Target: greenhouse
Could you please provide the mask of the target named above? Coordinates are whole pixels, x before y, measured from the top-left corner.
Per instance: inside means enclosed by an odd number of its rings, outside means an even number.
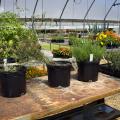
[[[120,0],[0,0],[0,120],[120,120]]]

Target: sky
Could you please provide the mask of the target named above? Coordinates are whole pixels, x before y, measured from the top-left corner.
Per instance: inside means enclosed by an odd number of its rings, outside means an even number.
[[[26,0],[26,13],[25,12],[25,0],[17,0],[17,6],[15,0],[1,0],[0,12],[1,11],[10,11],[14,12],[18,14],[22,17],[24,17],[26,15],[26,17],[31,17],[32,15],[36,0]],[[77,19],[83,19],[87,10],[89,7],[93,0],[75,0],[77,2],[74,2],[74,0],[70,0],[69,0],[68,4],[62,17],[62,18]],[[62,10],[66,1],[67,0],[43,0],[43,13],[44,13],[46,18],[59,18]],[[96,0],[96,1],[93,6],[87,17],[87,19],[98,19],[103,20],[106,13],[114,1],[115,0]],[[120,6],[116,6],[114,7],[113,7],[108,16],[107,19],[112,20],[120,20]],[[38,3],[37,8],[35,14],[35,16],[40,17],[42,16],[42,0],[38,0]],[[120,3],[120,0],[117,0],[117,3]],[[21,9],[16,9],[16,6]]]

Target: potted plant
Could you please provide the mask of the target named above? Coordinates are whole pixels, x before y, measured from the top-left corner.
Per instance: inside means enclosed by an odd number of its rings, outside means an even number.
[[[17,56],[14,54],[14,50],[16,47],[17,43],[20,39],[19,33],[23,28],[22,29],[23,25],[22,22],[21,22],[18,20],[16,15],[12,13],[8,12],[4,12],[6,13],[1,13],[0,16],[0,55],[1,63],[3,63],[3,59],[7,59],[7,62],[13,62],[11,63],[15,62],[15,58]]]
[[[87,82],[90,81],[96,81],[98,77],[98,70],[99,62],[101,58],[102,57],[105,50],[105,49],[99,46],[98,44],[94,43],[90,40],[85,39],[81,39],[80,41],[74,43],[73,47],[73,51],[72,53],[73,55],[76,59],[78,66],[78,80]]]
[[[48,78],[48,84],[52,87],[59,87],[57,86],[68,87],[70,84],[70,74],[71,64],[68,62],[64,61],[60,62],[62,61],[59,61],[55,62],[51,62],[47,64]]]
[[[113,51],[112,49],[111,51],[107,51],[105,55],[105,60],[106,58],[107,62],[108,63],[100,65],[100,72],[102,72],[102,73],[117,77],[119,77],[120,79],[120,51],[119,50],[115,50]]]
[[[118,48],[120,45],[120,37],[116,32],[115,34],[115,30],[114,32],[112,28],[110,28],[108,29],[103,31],[99,33],[97,33],[96,40],[99,41],[100,45],[102,46],[106,46],[107,50],[108,49]]]
[[[79,40],[79,38],[78,38],[76,33],[70,33],[68,36],[69,41],[69,45],[73,45],[74,40]]]
[[[64,43],[64,36],[60,35],[55,35],[57,36],[53,36],[51,42],[54,43]]]
[[[0,68],[0,73],[1,89],[1,95],[5,97],[17,97],[22,95],[26,93],[26,83],[25,79],[26,67],[22,66],[15,64],[17,65],[11,66],[5,66]]]
[[[53,52],[53,57],[56,58],[71,58],[72,56],[72,51],[69,49],[71,48],[61,47],[57,49],[53,49],[52,54]]]
[[[3,58],[13,57],[18,60],[18,63],[9,64],[7,63],[7,59],[4,59],[4,64],[1,64],[0,71],[1,90],[1,92],[2,96],[9,97],[16,97],[21,96],[21,95],[26,93],[26,82],[25,77],[26,71],[26,67],[24,67],[25,63],[29,61],[34,59],[36,60],[45,61],[45,59],[42,53],[41,52],[41,47],[38,43],[37,38],[35,31],[33,31],[24,27],[24,24],[18,20],[16,15],[12,13],[6,12],[8,13],[1,13],[0,15],[0,19],[2,22],[0,23],[2,27],[1,26],[0,33],[0,43],[1,49],[0,51]],[[6,26],[3,26],[4,25]]]

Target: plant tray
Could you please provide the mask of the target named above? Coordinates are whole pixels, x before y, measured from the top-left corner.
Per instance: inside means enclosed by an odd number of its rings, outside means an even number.
[[[100,64],[99,71],[105,74],[109,75],[120,78],[120,71],[115,69],[112,69],[110,66],[109,68],[107,64],[102,64],[101,66]]]
[[[103,103],[96,105],[90,104],[89,103],[86,107],[87,110],[84,110],[84,107],[77,108],[70,111],[59,114],[55,116],[45,118],[42,120],[111,120],[115,119],[115,118],[120,116],[120,111],[117,110]]]

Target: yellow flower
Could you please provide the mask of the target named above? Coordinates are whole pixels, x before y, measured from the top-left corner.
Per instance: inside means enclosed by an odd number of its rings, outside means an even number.
[[[102,42],[99,43],[103,46],[105,44]]]

